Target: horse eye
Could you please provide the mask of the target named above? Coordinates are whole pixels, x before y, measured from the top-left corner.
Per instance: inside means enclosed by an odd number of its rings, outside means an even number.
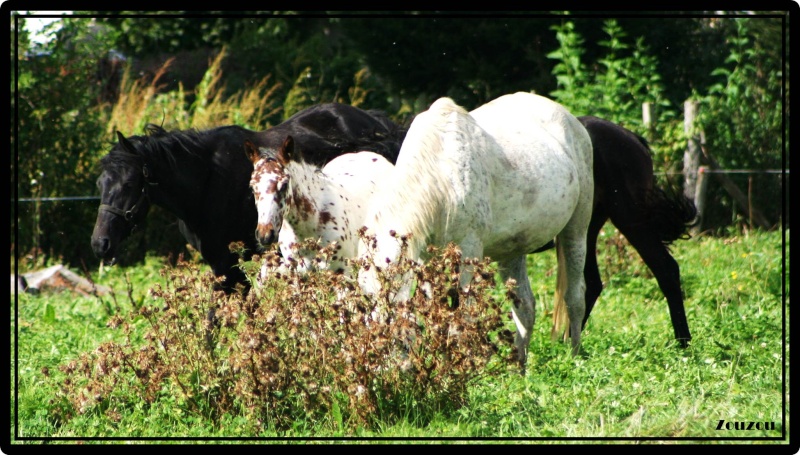
[[[281,193],[285,191],[287,187],[288,180],[284,178],[281,179],[277,181],[277,192]]]

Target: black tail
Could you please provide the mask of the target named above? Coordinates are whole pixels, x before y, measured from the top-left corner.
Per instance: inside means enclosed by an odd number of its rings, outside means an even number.
[[[686,239],[690,237],[689,230],[699,222],[698,212],[694,202],[681,193],[674,191],[667,191],[656,186],[648,196],[648,222],[653,230],[658,233],[661,240],[666,246],[679,239]]]

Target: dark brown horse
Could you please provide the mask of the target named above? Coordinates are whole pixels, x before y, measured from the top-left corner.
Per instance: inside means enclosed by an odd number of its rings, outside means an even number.
[[[587,235],[587,253],[584,274],[587,288],[584,326],[603,287],[595,253],[599,232],[608,219],[620,231],[639,254],[656,279],[667,300],[675,337],[682,347],[686,347],[691,338],[684,307],[684,299],[680,278],[679,265],[672,256],[668,247],[674,240],[687,237],[689,228],[697,221],[697,210],[693,202],[678,192],[669,193],[656,185],[651,154],[648,144],[643,138],[612,122],[591,116],[578,117],[589,133],[594,151],[594,179],[595,187],[593,211]]]

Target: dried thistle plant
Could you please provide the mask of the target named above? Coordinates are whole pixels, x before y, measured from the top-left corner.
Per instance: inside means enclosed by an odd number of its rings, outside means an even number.
[[[151,291],[152,300],[124,318],[116,315],[108,325],[127,334],[125,343],[108,343],[61,366],[64,375],[57,415],[63,420],[84,412],[104,412],[111,419],[120,419],[120,411],[137,399],[152,402],[165,393],[175,394],[188,411],[216,421],[223,413],[244,415],[263,428],[284,430],[298,419],[332,419],[331,425],[345,431],[403,418],[413,408],[419,419],[460,408],[467,400],[469,385],[476,379],[508,370],[513,356],[513,337],[507,327],[508,317],[493,296],[495,274],[488,260],[468,260],[474,275],[468,290],[459,288],[460,251],[453,244],[443,248],[428,248],[429,259],[422,265],[402,255],[399,260],[377,272],[383,291],[377,296],[364,296],[355,280],[325,269],[301,274],[292,266],[258,279],[262,265],[276,271],[282,260],[274,249],[239,264],[255,284],[245,296],[214,291],[214,277],[186,261],[164,270],[167,287],[155,286]],[[327,262],[336,249],[308,240],[299,247],[316,251],[319,263]],[[409,300],[395,303],[391,298],[406,283],[398,277],[411,277],[413,290]],[[351,260],[356,272],[369,264],[369,260]],[[399,239],[407,247],[407,237]]]

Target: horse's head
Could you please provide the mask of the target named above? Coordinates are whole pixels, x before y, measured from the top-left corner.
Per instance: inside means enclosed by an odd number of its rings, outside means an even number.
[[[263,153],[251,142],[245,143],[245,150],[248,157],[253,164],[253,170],[250,182],[250,186],[254,195],[258,214],[258,220],[255,234],[258,242],[263,246],[268,246],[277,240],[287,207],[287,197],[290,179],[287,169],[287,165],[294,156],[294,139],[289,135],[273,156],[268,153]]]
[[[155,184],[149,177],[150,172],[143,158],[136,151],[134,144],[118,132],[119,143],[101,160],[102,172],[96,183],[101,195],[101,203],[99,207],[96,222],[91,239],[92,248],[96,256],[110,263],[114,263],[120,243],[129,236],[144,218],[150,205],[147,193],[147,187]]]

